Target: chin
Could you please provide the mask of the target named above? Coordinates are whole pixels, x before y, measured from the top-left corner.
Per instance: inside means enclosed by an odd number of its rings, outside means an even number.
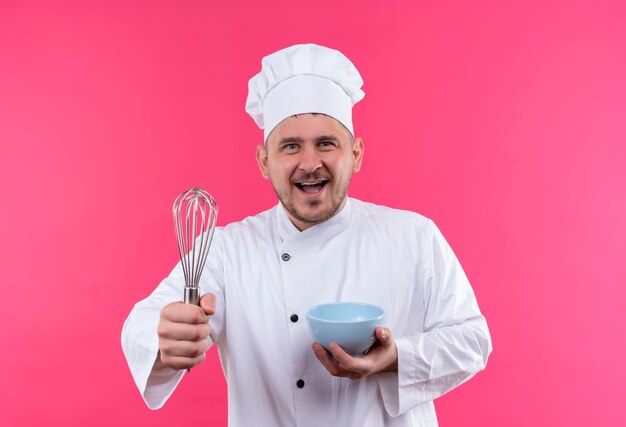
[[[292,217],[302,223],[310,225],[315,225],[327,220],[339,211],[340,203],[336,205],[332,200],[328,200],[326,196],[316,200],[303,200],[293,196],[289,198],[282,198],[280,193],[276,192],[283,205]]]
[[[332,211],[332,207],[326,207],[322,208],[313,210],[315,211],[303,210],[299,210],[298,213],[300,216],[302,221],[313,224],[325,221],[331,217],[333,213]]]
[[[323,220],[326,216],[324,212],[315,214],[309,213],[297,212],[298,215],[298,219],[303,222],[313,224],[317,223]]]

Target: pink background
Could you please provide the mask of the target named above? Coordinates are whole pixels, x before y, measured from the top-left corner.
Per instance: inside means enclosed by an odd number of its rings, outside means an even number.
[[[152,1],[53,2],[4,0],[0,4],[0,161],[2,262],[0,424],[15,426],[202,425],[226,425],[226,387],[215,351],[185,380],[162,411],[148,411],[134,385],[120,348],[121,325],[135,302],[147,295],[178,261],[169,207],[178,193],[196,184],[205,187],[219,200],[221,226],[275,205],[275,196],[255,165],[254,150],[263,137],[244,110],[248,79],[259,70],[261,56],[295,43],[313,42],[338,48],[354,61],[364,77],[366,97],[355,109],[355,128],[367,145],[363,170],[353,180],[350,196],[423,213],[436,221],[457,253],[474,287],[492,333],[495,348],[486,371],[436,402],[441,426],[626,426],[624,398],[624,333],[626,204],[626,10],[622,1],[364,2],[211,2]]]

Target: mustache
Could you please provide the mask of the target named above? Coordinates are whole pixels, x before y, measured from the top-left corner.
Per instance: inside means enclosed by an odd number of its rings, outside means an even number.
[[[311,173],[302,173],[298,175],[293,177],[291,181],[294,182],[311,181],[330,180],[330,176],[324,171],[317,170]]]

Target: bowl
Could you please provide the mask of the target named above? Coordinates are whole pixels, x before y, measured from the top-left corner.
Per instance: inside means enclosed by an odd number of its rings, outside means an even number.
[[[306,316],[309,329],[315,341],[319,343],[327,349],[330,343],[335,342],[353,357],[360,357],[367,353],[376,340],[375,329],[383,323],[384,315],[384,310],[376,305],[356,302],[337,302],[314,306],[309,309]]]

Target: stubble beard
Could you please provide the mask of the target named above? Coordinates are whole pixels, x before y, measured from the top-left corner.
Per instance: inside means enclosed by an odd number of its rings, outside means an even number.
[[[285,197],[278,192],[276,188],[274,188],[275,193],[283,206],[290,215],[292,217],[298,221],[310,225],[315,225],[324,222],[334,216],[339,211],[346,196],[349,185],[349,180],[347,184],[331,202],[331,206],[326,210],[314,217],[306,216],[300,212],[298,210],[293,204],[288,202]],[[309,205],[313,207],[321,202],[315,201],[309,204]],[[327,185],[331,185],[329,181]]]

